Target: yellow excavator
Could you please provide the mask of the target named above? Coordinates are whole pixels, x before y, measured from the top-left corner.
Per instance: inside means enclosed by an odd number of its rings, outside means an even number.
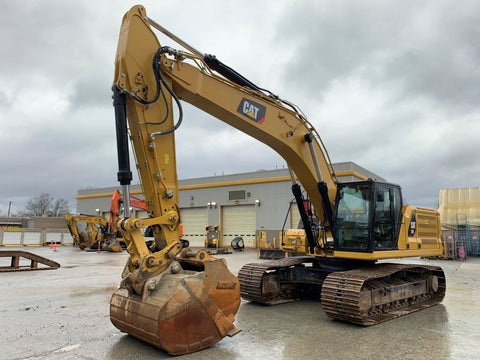
[[[65,216],[67,226],[74,241],[74,245],[83,250],[87,248],[93,249],[97,248],[102,250],[114,252],[121,252],[122,248],[121,243],[123,240],[118,232],[116,231],[115,224],[118,219],[123,200],[120,191],[116,190],[112,193],[110,211],[108,220],[102,216],[98,216],[85,214],[67,213]],[[148,211],[147,205],[143,199],[134,196],[130,194],[129,199],[129,205],[135,208]],[[84,229],[81,231],[78,224],[83,224]]]
[[[96,246],[101,246],[105,242],[106,236],[107,220],[101,216],[71,213],[70,212],[65,215],[66,223],[74,242],[74,246],[78,247],[82,250],[88,248],[92,248]],[[79,230],[79,224],[83,224],[85,228],[84,230]],[[116,251],[122,251],[120,249]]]
[[[111,321],[121,330],[174,354],[183,354],[202,349],[238,332],[233,323],[241,298],[264,304],[274,304],[312,296],[320,298],[325,311],[332,318],[363,325],[370,325],[434,305],[443,299],[446,286],[443,270],[435,266],[387,263],[379,260],[442,254],[442,247],[439,237],[439,217],[436,211],[404,204],[399,186],[374,180],[340,183],[336,177],[326,150],[316,130],[295,105],[256,85],[211,55],[203,54],[148,17],[144,6],[136,5],[123,16],[116,55],[113,94],[117,134],[118,176],[124,194],[128,194],[132,176],[128,156],[128,137],[132,141],[143,190],[150,214],[148,219],[131,218],[126,204],[124,217],[118,222],[130,255],[124,270],[120,287],[114,292],[111,302]],[[304,254],[286,259],[244,265],[236,278],[229,272],[224,261],[210,256],[204,249],[194,254],[179,242],[180,222],[174,134],[182,122],[183,113],[180,100],[186,101],[269,146],[284,158],[290,169],[293,191],[302,219],[303,229],[288,231],[282,243],[284,251]],[[155,242],[147,248],[139,229],[146,226],[153,226]],[[164,34],[185,50],[160,45],[154,29]],[[307,194],[312,207],[307,212],[303,191]]]

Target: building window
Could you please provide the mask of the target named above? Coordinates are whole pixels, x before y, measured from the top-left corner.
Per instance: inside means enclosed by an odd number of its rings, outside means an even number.
[[[229,191],[229,200],[242,200],[246,199],[246,194],[245,190],[237,190],[235,191]]]

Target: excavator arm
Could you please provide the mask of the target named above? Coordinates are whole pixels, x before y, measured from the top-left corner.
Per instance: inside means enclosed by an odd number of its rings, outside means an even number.
[[[323,225],[330,229],[332,221],[332,206],[336,191],[335,175],[326,151],[315,129],[295,106],[263,91],[212,56],[178,51],[169,47],[161,46],[151,27],[165,30],[146,16],[145,7],[135,6],[125,15],[122,24],[115,63],[114,105],[116,113],[119,168],[118,178],[126,195],[131,181],[128,154],[127,126],[132,141],[145,197],[152,219],[136,219],[125,216],[120,225],[131,256],[129,267],[132,274],[132,285],[140,294],[147,278],[161,274],[182,249],[179,239],[179,215],[174,132],[181,124],[183,115],[180,99],[188,102],[271,147],[285,159],[292,171],[292,179],[294,191],[304,224],[309,223],[303,208],[300,186],[296,183],[296,177],[309,195],[319,218],[323,220]],[[153,253],[146,248],[140,228],[154,225],[155,249]],[[306,227],[310,245],[310,252],[314,253],[318,240]],[[177,106],[179,118],[174,118],[174,102]],[[217,75],[211,68],[224,75]]]
[[[284,158],[291,170],[294,194],[305,226],[309,221],[305,213],[298,179],[308,194],[318,217],[327,231],[325,238],[330,237],[333,220],[333,206],[336,193],[336,178],[326,150],[316,130],[294,105],[258,87],[211,55],[205,55],[194,49],[146,16],[143,6],[133,7],[124,19],[117,54],[115,76],[116,92],[127,95],[136,100],[135,110],[127,110],[145,126],[130,128],[132,136],[150,136],[150,142],[141,142],[155,148],[160,135],[162,139],[162,149],[174,149],[173,133],[183,120],[180,99],[188,102],[269,146]],[[154,27],[193,52],[184,52],[160,45],[151,27]],[[167,165],[174,167],[173,151],[168,151],[156,160],[157,168],[164,168],[170,174]],[[168,186],[164,186],[164,193],[152,195],[152,201],[163,201],[168,190],[175,194],[175,179],[170,176]],[[164,173],[140,167],[139,172],[149,172],[147,177],[153,181],[164,181]],[[306,225],[311,254],[319,243]],[[175,124],[172,117],[173,113],[172,98],[179,108],[179,118]],[[165,122],[160,130],[158,125],[149,133],[145,133],[146,128],[159,122],[158,117],[163,118]],[[147,192],[155,188],[151,182],[144,187]],[[143,147],[137,149],[147,156],[148,150]],[[148,107],[149,114],[142,109]],[[155,119],[148,119],[150,113]]]
[[[134,6],[123,18],[116,55],[113,94],[117,134],[118,176],[124,196],[124,217],[117,222],[130,255],[124,270],[120,287],[111,298],[111,320],[118,328],[174,354],[191,352],[211,345],[227,335],[234,335],[238,330],[232,323],[240,302],[239,280],[229,272],[224,261],[211,257],[204,249],[194,254],[187,249],[182,250],[180,239],[180,214],[178,204],[178,182],[176,170],[175,131],[182,123],[183,112],[180,100],[186,101],[268,145],[284,157],[291,169],[292,185],[300,210],[304,212],[302,194],[297,178],[307,191],[319,217],[330,234],[332,222],[332,200],[336,192],[335,176],[330,161],[318,134],[313,127],[295,106],[258,88],[246,79],[211,56],[204,56],[196,51],[189,53],[162,46],[151,28],[165,29],[147,17],[144,6]],[[144,219],[129,217],[129,188],[132,178],[128,148],[130,136],[150,218]],[[147,226],[154,227],[154,245],[148,249],[140,230]],[[307,228],[311,254],[315,252],[319,242]],[[308,217],[303,213],[304,224],[308,224]],[[183,44],[177,37],[169,36]],[[144,319],[151,318],[153,323]]]
[[[124,206],[124,215],[117,223],[117,228],[122,234],[130,255],[122,275],[122,282],[112,296],[110,310],[111,321],[119,329],[165,350],[171,354],[185,354],[211,346],[226,336],[233,336],[239,331],[232,322],[240,304],[240,288],[238,279],[229,272],[223,259],[214,259],[204,249],[194,253],[188,248],[184,249],[180,238],[181,232],[174,132],[181,123],[174,121],[173,101],[180,103],[167,80],[163,80],[159,67],[164,54],[157,50],[161,47],[146,21],[145,9],[141,6],[136,6],[123,17],[115,62],[115,82],[113,86],[119,172],[118,179],[122,187]],[[129,155],[129,137],[132,143],[149,217],[142,219],[131,217],[129,213],[130,201],[129,187],[132,179]],[[140,230],[148,226],[153,228],[154,242],[151,248],[147,246]]]

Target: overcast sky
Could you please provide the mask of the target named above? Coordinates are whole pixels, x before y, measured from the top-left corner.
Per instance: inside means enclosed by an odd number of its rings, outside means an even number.
[[[405,201],[417,205],[437,207],[439,189],[480,186],[480,1],[244,1],[178,1],[143,1],[149,16],[202,52],[213,54],[257,84],[298,105],[320,133],[334,162],[352,161],[403,187]],[[0,31],[2,39],[0,70],[0,166],[0,213],[6,214],[10,201],[13,212],[25,207],[26,201],[42,192],[66,199],[74,211],[77,191],[81,189],[116,186],[117,163],[111,90],[118,33],[123,14],[138,1],[1,0]],[[270,149],[189,105],[185,105],[186,112],[183,124],[177,132],[177,164],[180,179],[280,168],[286,163]],[[161,37],[162,44],[175,45]]]

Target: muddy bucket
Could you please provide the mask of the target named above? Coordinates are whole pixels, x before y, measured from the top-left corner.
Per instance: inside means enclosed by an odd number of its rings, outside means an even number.
[[[101,247],[103,251],[117,252],[122,252],[123,249],[122,249],[121,245],[117,239],[112,236],[107,236],[105,240],[101,245]]]
[[[93,244],[90,234],[89,234],[85,232],[81,232],[79,235],[79,241],[78,248],[79,246],[80,250],[84,250],[86,248],[90,248]]]
[[[220,259],[210,259],[203,262],[183,260],[178,259],[183,269],[179,270],[176,262],[160,275],[153,291],[143,298],[125,288],[120,287],[113,294],[110,306],[110,317],[112,322],[118,329],[166,351],[170,354],[175,355],[186,354],[207,348],[216,343],[226,336],[232,336],[239,332],[233,322],[240,303],[240,289],[238,280],[227,268],[224,261]]]

